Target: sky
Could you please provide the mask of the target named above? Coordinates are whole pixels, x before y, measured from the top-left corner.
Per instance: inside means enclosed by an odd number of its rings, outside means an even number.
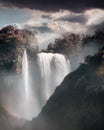
[[[34,31],[38,40],[39,46],[40,44],[40,49],[45,48],[46,48],[49,43],[54,41],[54,39],[59,37],[66,33],[70,32],[75,33],[93,33],[96,29],[104,26],[104,2],[101,0],[86,0],[88,1],[82,0],[54,0],[56,1],[48,0],[21,0],[23,1],[19,0],[18,1],[14,0],[0,0],[0,18],[1,16],[0,23],[0,28],[1,28],[7,25],[15,25],[21,28],[30,29],[28,30]]]

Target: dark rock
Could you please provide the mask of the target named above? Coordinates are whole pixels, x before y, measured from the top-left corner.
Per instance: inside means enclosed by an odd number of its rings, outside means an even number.
[[[104,28],[102,28],[97,30],[96,30],[94,34],[92,35],[90,34],[86,35],[72,34],[74,33],[70,34],[70,32],[68,35],[68,33],[64,35],[63,36],[63,37],[56,39],[54,43],[50,43],[45,51],[48,52],[56,53],[60,53],[71,57],[71,58],[76,56],[74,55],[79,55],[77,54],[84,50],[86,46],[88,49],[89,47],[98,48],[102,47],[104,43]]]
[[[104,44],[104,28],[102,28],[97,30],[96,30],[94,34],[92,35],[88,35],[84,36],[83,41],[83,46],[88,46],[92,44],[94,47],[94,45],[102,47]]]
[[[26,48],[31,51],[29,52],[32,53],[33,53],[33,50],[35,54],[37,53],[38,49],[38,47],[36,43],[36,39],[33,33],[29,31],[25,30],[21,30],[16,28],[12,26],[7,26],[0,30],[0,70],[4,71],[15,72],[21,72],[22,60],[23,55],[25,47]],[[34,49],[33,47],[34,45]]]
[[[73,53],[74,52],[78,51],[80,49],[81,45],[82,44],[80,35],[76,34],[66,34],[68,35],[64,35],[63,38],[56,39],[54,43],[50,43],[48,46],[47,51],[55,53],[60,53],[68,55]]]
[[[81,65],[78,69],[67,76],[61,84],[61,85],[56,88],[55,92],[52,96],[48,101],[37,118],[35,118],[31,121],[26,123],[23,129],[21,130],[103,130],[104,128],[104,77],[104,48],[103,48],[94,56],[88,57],[85,64],[81,64]]]

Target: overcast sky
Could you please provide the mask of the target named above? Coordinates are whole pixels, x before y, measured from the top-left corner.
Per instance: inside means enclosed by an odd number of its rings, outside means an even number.
[[[80,11],[92,8],[102,8],[102,9],[104,8],[104,4],[103,0],[0,0],[2,4],[8,7],[11,6],[9,7],[13,7],[15,6],[21,8],[25,8],[23,7],[33,9],[39,9],[48,11],[51,10],[49,11],[53,10],[52,11],[60,9],[67,9],[73,11],[77,11],[81,12]]]
[[[86,0],[88,1],[81,0],[77,0],[76,2],[73,0],[54,0],[56,1],[48,0],[21,0],[15,1],[17,0],[0,0],[0,18],[1,16],[0,23],[0,28],[9,24],[17,24],[17,25],[22,27],[33,31],[36,32],[36,35],[41,48],[45,48],[46,46],[47,45],[57,37],[58,37],[64,33],[68,32],[81,33],[91,33],[96,29],[104,26],[104,8],[103,10],[104,5],[102,1],[103,0]]]

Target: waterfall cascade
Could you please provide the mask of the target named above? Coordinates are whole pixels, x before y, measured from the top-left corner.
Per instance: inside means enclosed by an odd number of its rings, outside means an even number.
[[[66,59],[64,55],[59,54],[45,53],[38,53],[37,56],[37,60],[36,60],[33,62],[29,62],[27,54],[27,52],[25,49],[22,61],[22,79],[21,76],[18,80],[17,75],[15,78],[14,75],[8,78],[5,78],[6,79],[6,83],[12,88],[7,90],[10,92],[5,95],[3,93],[4,98],[6,101],[4,105],[10,113],[20,118],[22,118],[30,120],[38,115],[42,109],[46,102],[53,93],[58,85],[62,82],[64,78],[70,71],[70,61]]]
[[[29,71],[30,68],[29,67],[28,59],[26,49],[23,56],[22,69],[23,72],[24,88],[25,112],[24,117],[28,119],[37,116],[46,102],[53,93],[56,87],[61,83],[64,78],[70,71],[70,61],[66,59],[64,55],[60,54],[45,53],[41,53],[37,54],[38,64],[38,68],[35,69],[39,69],[39,73],[38,82],[35,78],[35,75],[37,75],[37,73],[35,73],[34,77],[31,78],[34,79],[32,82],[37,83],[32,86],[29,78],[31,77]],[[33,67],[32,69],[34,69]]]
[[[29,81],[29,71],[28,64],[27,51],[25,50],[24,52],[22,65],[22,69],[24,82],[25,90],[25,95],[27,99],[29,95],[29,84],[30,86]]]
[[[34,117],[34,116],[37,112],[34,105],[37,105],[34,99],[33,93],[32,92],[32,88],[30,80],[30,75],[29,71],[30,67],[29,69],[29,64],[28,59],[27,52],[25,49],[23,57],[22,66],[23,80],[24,84],[23,82],[24,86],[24,94],[23,92],[24,98],[23,107],[25,108],[24,111],[23,117],[27,119],[30,119]]]
[[[42,92],[43,90],[43,97],[45,101],[52,95],[56,87],[61,83],[64,78],[70,71],[70,61],[66,59],[64,55],[60,54],[46,53],[39,53],[38,56],[38,62],[40,69],[41,77],[41,81],[43,89]]]

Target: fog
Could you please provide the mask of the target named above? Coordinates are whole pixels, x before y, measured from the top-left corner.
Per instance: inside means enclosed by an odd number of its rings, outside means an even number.
[[[64,54],[54,53],[45,52],[39,52],[36,54],[30,55],[34,48],[33,47],[36,43],[31,43],[30,46],[31,46],[29,49],[26,45],[25,49],[26,49],[23,53],[21,69],[22,69],[21,73],[17,74],[18,73],[11,73],[13,72],[8,73],[4,72],[0,74],[0,83],[1,81],[0,90],[0,96],[1,94],[0,102],[3,107],[12,115],[19,118],[23,118],[27,120],[31,120],[35,117],[37,117],[48,100],[54,92],[57,86],[59,86],[64,79],[66,75],[75,70],[80,66],[80,64],[85,62],[85,57],[89,55],[94,55],[98,50],[100,46],[94,43],[95,42],[90,42],[90,44],[84,46],[80,45],[80,50],[73,53],[72,57],[70,53],[70,51],[68,57]],[[44,37],[42,45],[38,44],[40,51],[50,43],[47,41],[54,37],[49,36],[49,39]],[[45,41],[44,43],[44,39],[46,39]],[[42,41],[42,39],[39,40]]]
[[[85,58],[88,56],[92,56],[98,52],[99,48],[100,48],[102,47],[98,45],[92,42],[91,41],[90,45],[86,45],[85,47],[81,47],[81,50],[78,52],[77,53],[75,52],[71,59],[71,71],[73,71],[77,69],[80,65],[81,63],[85,63]]]
[[[23,118],[27,120],[30,120],[38,115],[49,98],[54,92],[56,88],[63,80],[66,75],[71,72],[70,67],[70,62],[64,55],[60,54],[45,53],[41,53],[37,54],[37,58],[35,61],[31,62],[29,62],[29,58],[28,54],[25,49],[25,51],[24,52],[22,66],[22,73],[20,74],[14,74],[10,73],[7,75],[6,73],[2,75],[1,76],[2,83],[1,90],[1,96],[2,102],[1,102],[3,106],[8,112],[14,116],[19,118]]]

